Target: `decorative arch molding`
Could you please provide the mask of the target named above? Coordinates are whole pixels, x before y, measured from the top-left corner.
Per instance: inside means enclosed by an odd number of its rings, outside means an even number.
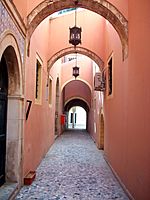
[[[93,52],[86,48],[80,47],[75,47],[77,48],[71,47],[67,47],[69,48],[65,48],[59,51],[52,56],[48,61],[48,73],[50,69],[57,60],[62,57],[69,54],[76,53],[82,54],[90,58],[99,66],[99,67],[101,71],[104,67],[104,61],[98,56]]]
[[[106,0],[78,0],[77,8],[78,7],[79,7],[87,9],[92,11],[102,16],[107,20],[110,22],[117,32],[120,38],[122,45],[123,61],[128,55],[128,22],[126,18],[124,16],[116,7]],[[63,9],[70,8],[74,7],[75,3],[76,0],[71,1],[69,0],[44,0],[44,1],[40,3],[37,7],[34,8],[28,16],[27,19],[27,30],[28,38],[28,50],[29,52],[30,39],[34,31],[39,24],[47,17],[55,12],[56,12]]]
[[[21,96],[23,92],[23,87],[22,83],[23,81],[22,64],[21,55],[17,41],[15,37],[11,31],[5,31],[0,37],[0,60],[4,52],[8,47],[12,47],[13,48],[16,59],[14,60],[14,69],[12,69],[12,66],[8,67],[8,74],[10,75],[9,77],[9,82],[11,82],[11,87],[9,87],[9,95],[17,95]],[[10,60],[8,60],[8,66],[12,64],[12,61],[11,59],[15,59],[13,57],[9,57]],[[14,73],[10,70],[12,70],[16,73],[12,74]],[[15,77],[11,76],[11,75],[15,75]]]
[[[86,81],[82,79],[78,78],[77,81],[80,81],[86,84],[88,86],[86,87],[90,87],[89,88],[92,93],[92,86]],[[67,81],[62,85],[61,90],[62,92],[64,88],[64,87],[72,81],[74,81],[74,79],[71,79]]]
[[[3,55],[5,59],[7,67],[8,75],[8,90],[7,117],[6,148],[6,167],[5,171],[6,175],[6,182],[16,182],[20,184],[21,184],[22,178],[22,147],[23,125],[24,118],[23,107],[23,103],[24,99],[23,94],[23,73],[22,66],[21,55],[17,41],[16,37],[15,37],[11,31],[5,31],[0,37],[0,62],[2,58]]]

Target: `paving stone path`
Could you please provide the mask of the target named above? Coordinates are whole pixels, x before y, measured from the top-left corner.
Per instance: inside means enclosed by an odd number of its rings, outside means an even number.
[[[16,198],[16,200],[31,200],[35,199],[42,200],[115,200],[128,200],[128,198],[123,191],[104,159],[102,151],[98,150],[91,138],[86,132],[82,131],[68,131],[58,138],[55,142],[41,163],[37,170],[37,175],[35,180],[31,186],[24,186]]]

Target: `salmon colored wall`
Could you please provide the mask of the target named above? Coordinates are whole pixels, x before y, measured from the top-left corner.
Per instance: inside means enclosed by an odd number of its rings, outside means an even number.
[[[149,101],[150,97],[149,86],[149,69],[150,61],[149,56],[150,48],[149,46],[150,40],[149,36],[150,32],[150,28],[149,24],[150,14],[149,12],[150,2],[147,0],[142,3],[141,1],[136,1],[131,0],[129,3],[129,55],[128,59],[122,62],[121,55],[121,45],[117,35],[110,25],[106,24],[107,33],[106,37],[107,41],[106,46],[106,59],[110,55],[113,49],[114,59],[113,83],[114,87],[113,98],[109,98],[105,96],[105,105],[104,109],[105,121],[105,152],[110,163],[132,196],[137,200],[150,200],[150,195],[149,189],[150,185],[150,174],[149,170],[150,162],[150,150],[149,146],[150,136],[150,129],[149,122],[150,116]]]
[[[108,2],[109,2],[115,6],[126,18],[127,20],[128,18],[128,0],[120,0],[122,1],[118,0],[108,0]]]
[[[23,19],[33,10],[36,6],[42,2],[44,1],[42,0],[33,0],[35,1],[31,0],[22,0],[24,1],[16,0],[12,0],[16,7]]]
[[[55,106],[56,98],[56,87],[57,77],[59,80],[59,102],[60,100],[59,104],[58,115],[59,119],[61,114],[62,114],[62,107],[61,103],[62,105],[61,89],[61,60],[59,60],[61,59],[57,60],[51,69],[49,74],[52,79],[52,102],[53,102],[50,108],[51,110],[50,109],[51,115],[51,120],[55,125],[55,116],[56,104]],[[55,132],[55,126],[51,124],[51,128],[53,133]],[[58,133],[60,136],[61,130],[60,123],[58,129]]]
[[[38,26],[32,37],[31,42],[30,56],[26,61],[26,82],[25,80],[26,88],[25,95],[26,99],[32,100],[32,105],[28,120],[25,122],[24,143],[24,175],[30,170],[35,170],[43,157],[54,140],[54,133],[53,129],[54,129],[52,121],[53,117],[51,113],[46,96],[47,73],[47,59],[46,54],[47,56],[48,42],[48,25],[50,24],[45,21]],[[41,106],[35,103],[35,75],[36,70],[35,65],[36,67],[36,52],[43,62],[42,71],[43,82],[42,83],[42,101]]]
[[[106,23],[106,54],[105,67],[107,67],[107,61],[112,53],[113,53],[113,94],[110,98],[107,94],[107,90],[106,89],[104,100],[104,116],[105,126],[104,124],[105,130],[105,145],[104,143],[105,153],[110,163],[113,168],[121,178],[122,181],[124,182],[126,178],[127,174],[126,173],[126,166],[127,162],[126,153],[127,142],[126,137],[126,128],[127,118],[126,114],[127,110],[127,97],[128,99],[127,88],[128,83],[127,74],[128,67],[127,64],[127,60],[124,62],[122,62],[122,58],[121,43],[119,37],[114,29],[111,25],[110,23]],[[107,73],[107,68],[106,70],[106,75]]]
[[[95,13],[90,11],[85,10],[77,13],[77,25],[78,27],[82,27],[82,45],[79,45],[91,50],[101,57],[103,60],[104,56],[104,50],[103,52],[104,46],[104,42],[103,38],[104,30],[104,20],[102,17]],[[60,18],[60,17],[50,20],[50,29],[49,54],[49,58],[54,54],[60,50],[67,47],[72,46],[69,42],[69,27],[73,27],[74,25],[74,13],[72,14],[66,15]]]
[[[31,0],[33,1],[29,0],[25,0],[27,1],[27,15],[38,5],[42,2],[44,1],[42,0]]]
[[[19,13],[24,21],[25,21],[27,14],[27,0],[22,1],[18,0],[13,0],[13,2],[15,5]]]
[[[140,0],[136,1],[131,0],[129,4],[129,53],[128,86],[128,104],[127,133],[128,144],[127,149],[127,155],[128,159],[127,170],[129,174],[127,181],[128,187],[134,196],[138,200],[149,200],[150,198],[150,148],[150,89],[149,91],[150,85],[149,77],[150,71],[150,35],[150,14],[149,10],[150,6],[150,1],[146,0],[142,2]]]
[[[97,96],[93,90],[92,89],[91,106],[89,113],[88,124],[88,131],[90,134],[90,135],[95,143],[98,144],[99,126],[98,128],[99,125],[98,122],[98,116],[97,116],[99,112],[100,108],[99,106],[100,104],[99,105],[100,101],[97,105]]]

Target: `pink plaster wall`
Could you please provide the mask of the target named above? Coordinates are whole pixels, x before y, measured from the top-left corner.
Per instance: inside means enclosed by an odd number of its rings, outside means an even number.
[[[23,1],[17,0],[12,0],[19,12],[22,18],[25,19],[26,16],[38,5],[42,2],[44,1],[42,0],[31,0],[33,1],[29,0],[25,0]]]
[[[31,0],[33,1],[29,0],[25,0],[27,1],[27,14],[28,14],[37,6],[42,2],[44,1],[42,0]]]
[[[104,111],[105,119],[105,152],[110,163],[113,168],[119,176],[121,180],[133,197],[137,200],[146,200],[150,199],[150,194],[149,190],[150,184],[150,174],[149,170],[150,162],[150,150],[149,146],[150,136],[150,129],[149,122],[150,116],[149,101],[150,97],[149,86],[149,67],[150,63],[149,56],[150,48],[149,46],[150,40],[149,36],[150,32],[150,28],[149,23],[150,15],[149,11],[150,3],[148,0],[141,3],[141,1],[136,1],[131,0],[129,3],[129,58],[123,63],[121,57],[121,49],[120,42],[117,35],[110,25],[106,25],[106,59],[110,55],[113,49],[114,55],[114,68],[113,83],[114,87],[113,98],[105,97],[105,107]]]
[[[128,18],[128,1],[130,0],[120,0],[122,1],[118,0],[110,0],[107,2],[109,2],[115,6],[126,18],[127,20]]]
[[[108,23],[106,23],[106,54],[105,67],[107,67],[107,61],[111,54],[113,53],[113,94],[110,98],[107,94],[107,90],[106,89],[104,100],[104,104],[105,138],[105,142],[104,146],[105,152],[110,163],[113,168],[121,178],[121,179],[124,183],[127,173],[126,175],[126,166],[127,162],[126,151],[127,142],[126,137],[126,128],[127,118],[126,114],[127,110],[127,89],[128,81],[127,72],[128,68],[127,64],[127,60],[124,62],[122,62],[122,58],[121,43],[119,37],[113,27]],[[106,69],[106,73],[107,75],[107,71]]]
[[[28,120],[25,122],[24,143],[24,154],[23,152],[24,158],[24,175],[30,170],[35,170],[43,157],[54,140],[54,133],[53,129],[54,129],[52,121],[53,119],[51,108],[50,108],[46,99],[46,95],[47,73],[47,59],[46,54],[47,56],[48,42],[47,44],[48,38],[48,27],[49,23],[45,22],[41,23],[36,30],[33,35],[31,40],[30,57],[27,57],[26,62],[26,86],[25,95],[26,99],[32,100],[32,105]],[[41,105],[35,104],[35,79],[36,53],[38,54],[43,62],[42,71],[42,75],[43,79],[42,84],[42,101]]]
[[[59,97],[58,114],[58,119],[59,117],[58,121],[60,118],[61,113],[62,115],[62,107],[61,103],[62,105],[61,88],[61,81],[62,83],[61,78],[61,60],[57,60],[51,69],[49,73],[50,76],[52,80],[52,104],[50,108],[51,115],[51,119],[53,123],[53,126],[51,123],[51,126],[53,134],[54,134],[55,130],[55,125],[54,127],[55,122],[55,118],[56,104],[55,105],[56,99],[56,87],[57,77],[59,80]],[[62,134],[61,133],[61,129],[60,124],[59,122],[57,129],[58,127],[58,135]]]
[[[27,14],[27,0],[22,1],[18,0],[13,0],[13,2],[17,9],[20,15],[24,21],[25,21]]]
[[[150,14],[149,10],[150,6],[150,1],[146,0],[144,2],[131,0],[129,4],[129,54],[128,85],[128,104],[127,133],[128,144],[127,149],[127,157],[128,159],[127,170],[129,174],[127,181],[127,184],[135,198],[135,199],[139,200],[141,199],[146,200],[150,199],[150,169],[149,171],[150,163],[150,122],[149,124],[150,116],[150,84],[149,79],[150,67],[150,60],[149,56],[150,48],[149,43],[150,45],[150,24],[149,26],[150,18]]]

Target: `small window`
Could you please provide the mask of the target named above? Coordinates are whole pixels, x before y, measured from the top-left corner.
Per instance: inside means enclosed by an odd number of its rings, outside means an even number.
[[[71,123],[73,123],[73,113],[71,113],[70,122]]]
[[[111,57],[108,63],[108,95],[111,95],[112,93],[112,59]]]
[[[35,95],[35,99],[39,101],[40,101],[41,97],[41,93],[42,87],[41,89],[42,84],[41,86],[42,75],[41,72],[42,74],[42,67],[41,63],[37,60],[36,61],[36,84]]]
[[[48,101],[51,106],[52,103],[52,81],[53,80],[49,79],[49,90]]]
[[[75,113],[75,125],[77,121],[77,113]]]

